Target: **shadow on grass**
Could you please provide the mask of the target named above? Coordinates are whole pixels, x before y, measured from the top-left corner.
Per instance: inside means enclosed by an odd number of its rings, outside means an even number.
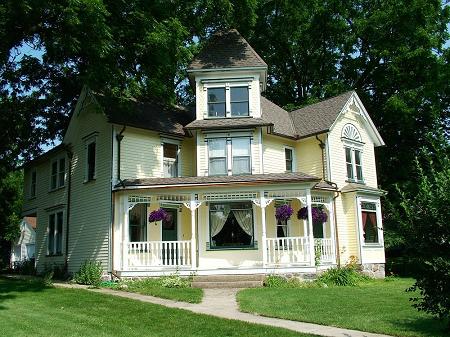
[[[48,289],[41,281],[34,279],[25,280],[21,279],[8,278],[0,276],[0,310],[5,310],[6,308],[2,303],[7,300],[11,300],[17,298],[18,293],[33,292],[39,292]]]
[[[391,320],[391,323],[395,325],[400,329],[406,331],[414,332],[422,336],[437,337],[448,337],[450,334],[447,323],[441,320],[436,319],[430,316],[429,318],[418,318],[414,320]]]

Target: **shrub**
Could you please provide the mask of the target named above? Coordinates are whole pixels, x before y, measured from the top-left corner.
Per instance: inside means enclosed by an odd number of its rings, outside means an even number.
[[[25,260],[21,261],[18,261],[14,262],[14,267],[12,271],[14,273],[16,273],[22,275],[36,275],[35,260],[34,258]]]
[[[177,273],[175,273],[168,276],[164,276],[160,278],[160,283],[162,287],[169,288],[187,288],[191,287],[191,282],[189,278],[183,278]]]
[[[274,288],[312,288],[319,287],[322,285],[315,282],[303,281],[300,279],[295,277],[287,278],[282,276],[276,275],[270,275],[265,278],[264,285],[265,287]]]
[[[87,259],[81,266],[79,271],[74,275],[74,281],[79,284],[89,285],[96,286],[96,287],[100,285],[102,279],[103,269],[100,262],[91,261]]]
[[[317,282],[321,282],[329,286],[355,286],[362,282],[370,279],[369,277],[364,275],[357,271],[357,269],[353,265],[349,265],[344,267],[338,268],[333,268],[329,269],[323,273],[319,276]]]

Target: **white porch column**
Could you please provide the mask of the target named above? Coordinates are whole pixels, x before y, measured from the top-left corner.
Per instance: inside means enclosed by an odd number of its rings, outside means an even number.
[[[306,199],[308,214],[308,233],[310,244],[310,250],[309,248],[310,256],[310,262],[311,266],[315,266],[315,253],[314,240],[313,233],[312,212],[312,207],[311,190],[307,188],[306,193]]]
[[[197,237],[196,214],[196,209],[201,205],[200,201],[196,200],[195,195],[196,194],[191,194],[191,199],[189,203],[184,203],[184,205],[190,209],[191,213],[191,267],[194,271],[197,267]]]
[[[329,216],[330,217],[329,221],[332,245],[334,263],[336,263],[336,247],[335,222],[334,211],[335,213],[333,202],[331,197],[330,200],[328,204]]]
[[[267,263],[267,242],[266,237],[267,239],[266,228],[266,202],[263,191],[261,191],[260,200],[261,212],[262,232],[262,239],[263,259],[263,267],[265,267]]]
[[[128,268],[128,253],[129,231],[129,205],[128,196],[125,196],[123,202],[123,223],[122,230],[123,228],[122,239],[122,270],[127,270]]]

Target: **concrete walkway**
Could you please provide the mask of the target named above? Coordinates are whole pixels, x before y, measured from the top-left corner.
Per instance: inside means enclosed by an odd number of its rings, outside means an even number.
[[[307,333],[321,336],[334,337],[392,337],[387,335],[371,333],[314,324],[267,317],[260,316],[239,311],[236,299],[236,294],[239,289],[204,289],[204,296],[201,304],[195,304],[170,300],[128,292],[113,290],[105,288],[95,289],[89,289],[82,285],[62,284],[55,284],[56,287],[79,288],[99,293],[112,295],[165,306],[168,307],[188,310],[196,313],[209,315],[227,319],[231,319],[270,326],[283,328],[303,333]]]

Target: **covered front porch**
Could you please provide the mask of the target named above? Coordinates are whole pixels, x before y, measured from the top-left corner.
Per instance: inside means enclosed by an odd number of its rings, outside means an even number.
[[[310,272],[319,268],[325,268],[336,263],[334,213],[331,193],[323,191],[311,190],[311,186],[300,185],[268,186],[259,189],[253,188],[219,188],[214,192],[198,189],[183,189],[169,193],[163,189],[123,191],[115,195],[115,212],[117,220],[114,225],[114,270],[125,275],[145,276],[166,274],[176,271],[186,275],[193,272],[200,274],[216,274],[233,273],[238,274],[292,272]],[[288,204],[295,212],[286,222],[278,221],[275,216],[276,208]],[[162,208],[170,215],[164,220],[149,223],[148,217],[151,212]],[[314,222],[312,212],[313,208],[319,208],[327,214],[325,222],[319,224]],[[297,218],[297,212],[305,206],[307,210],[306,220]]]

